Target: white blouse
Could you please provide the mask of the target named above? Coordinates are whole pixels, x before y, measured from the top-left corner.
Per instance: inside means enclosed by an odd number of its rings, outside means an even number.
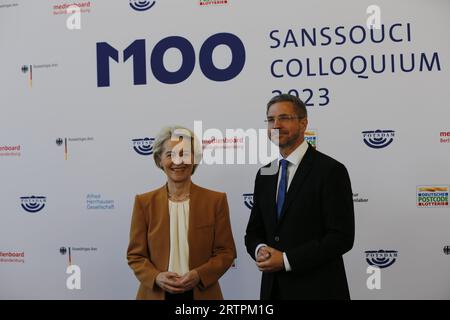
[[[180,202],[176,202],[169,200],[170,231],[170,251],[168,271],[175,272],[180,275],[183,275],[189,272],[189,250],[188,237],[189,215],[189,199]]]

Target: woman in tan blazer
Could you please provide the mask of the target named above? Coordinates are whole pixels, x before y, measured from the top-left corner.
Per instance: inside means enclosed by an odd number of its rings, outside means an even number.
[[[223,299],[218,281],[231,265],[236,256],[236,251],[231,228],[226,194],[206,189],[192,183],[191,178],[201,158],[201,148],[190,130],[180,127],[163,128],[153,146],[155,164],[167,175],[167,184],[150,192],[136,196],[132,216],[129,246],[127,252],[128,262],[140,283],[136,299],[196,300],[215,299]]]

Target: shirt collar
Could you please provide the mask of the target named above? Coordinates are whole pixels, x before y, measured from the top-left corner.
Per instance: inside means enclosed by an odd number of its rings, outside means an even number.
[[[305,139],[286,159],[288,163],[297,166],[299,165],[306,152],[308,148],[308,144]],[[281,159],[283,159],[281,153],[278,157],[278,164]]]

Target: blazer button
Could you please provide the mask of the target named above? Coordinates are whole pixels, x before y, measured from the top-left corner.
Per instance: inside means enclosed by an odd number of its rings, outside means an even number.
[[[279,236],[275,236],[274,240],[277,242],[279,242],[280,238],[279,240]]]

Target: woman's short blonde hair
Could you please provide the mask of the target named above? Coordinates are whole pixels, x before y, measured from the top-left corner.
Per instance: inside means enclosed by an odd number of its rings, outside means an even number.
[[[191,139],[191,147],[194,155],[194,159],[192,175],[196,169],[202,158],[202,147],[198,140],[192,131],[190,129],[180,126],[176,125],[174,126],[168,126],[161,129],[157,136],[153,145],[153,156],[155,163],[158,168],[163,169],[160,164],[164,146],[164,143],[168,140],[172,140],[176,141],[180,139],[186,139],[184,138]]]

